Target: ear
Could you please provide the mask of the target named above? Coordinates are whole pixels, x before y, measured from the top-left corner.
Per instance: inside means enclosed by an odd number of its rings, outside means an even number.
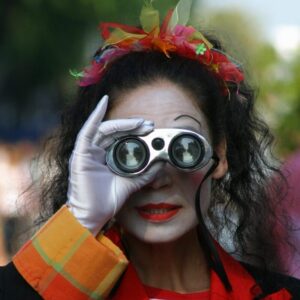
[[[212,178],[217,179],[219,179],[223,177],[226,173],[228,169],[228,165],[226,153],[227,151],[227,146],[226,141],[227,140],[223,139],[220,144],[216,147],[215,146],[215,151],[219,159],[219,163],[217,167],[213,173],[212,174]]]

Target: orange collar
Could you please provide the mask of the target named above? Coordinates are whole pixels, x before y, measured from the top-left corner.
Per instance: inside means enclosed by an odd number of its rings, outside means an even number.
[[[232,287],[232,291],[228,292],[216,273],[212,269],[211,274],[211,281],[210,300],[252,300],[262,292],[255,280],[239,262],[234,259],[228,254],[218,245],[217,246],[219,254]],[[132,264],[130,264],[122,278],[119,286],[114,294],[110,299],[113,300],[122,300],[126,299],[135,300],[149,300],[145,290]],[[291,300],[291,295],[287,290],[281,289],[280,291],[270,294],[262,299],[267,300]]]

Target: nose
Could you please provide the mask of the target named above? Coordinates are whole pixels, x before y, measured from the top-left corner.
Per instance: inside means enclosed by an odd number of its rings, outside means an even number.
[[[172,183],[172,179],[169,173],[166,168],[168,166],[164,166],[164,168],[160,169],[155,178],[148,184],[147,183],[147,188],[151,188],[155,190],[165,187],[170,186]]]

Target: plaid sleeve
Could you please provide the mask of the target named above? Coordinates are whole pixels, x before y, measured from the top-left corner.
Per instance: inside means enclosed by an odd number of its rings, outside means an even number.
[[[104,299],[108,294],[128,264],[127,260],[121,250],[106,237],[102,235],[96,239],[87,229],[83,228],[65,205],[25,244],[13,258],[13,262],[20,273],[31,286],[40,294],[43,299],[77,300],[94,299]]]

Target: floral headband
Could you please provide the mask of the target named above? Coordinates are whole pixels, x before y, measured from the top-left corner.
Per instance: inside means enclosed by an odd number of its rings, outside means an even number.
[[[192,0],[180,0],[174,10],[169,10],[160,27],[159,12],[152,5],[152,1],[145,4],[141,11],[140,18],[141,28],[115,23],[100,23],[100,28],[104,43],[100,55],[95,56],[90,66],[86,68],[81,72],[71,71],[71,75],[77,78],[80,86],[87,86],[92,85],[100,81],[105,71],[108,64],[127,53],[134,52],[159,51],[163,53],[169,58],[172,53],[195,60],[206,66],[216,77],[223,81],[224,85],[224,93],[228,95],[227,83],[231,82],[238,85],[245,78],[238,64],[234,62],[223,52],[214,48],[212,44],[198,31],[193,26],[185,26],[189,19]]]

